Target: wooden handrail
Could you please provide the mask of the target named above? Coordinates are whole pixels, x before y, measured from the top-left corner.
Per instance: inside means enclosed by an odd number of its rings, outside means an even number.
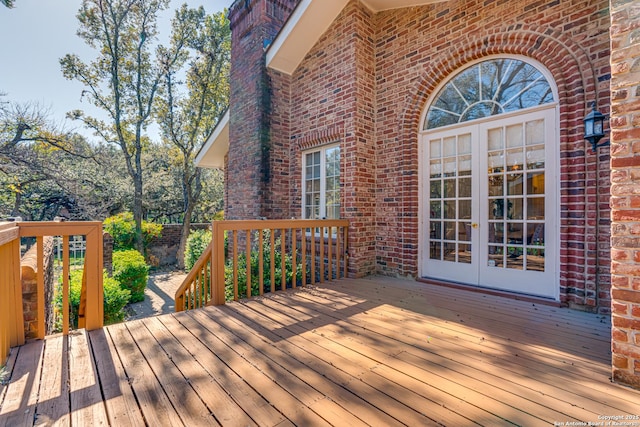
[[[175,294],[175,312],[183,311],[204,306],[211,299],[210,292],[210,284],[211,266],[213,242],[211,242],[194,265]]]
[[[9,347],[24,344],[25,337],[20,266],[20,237],[36,237],[37,324],[37,338],[44,338],[46,334],[45,323],[44,236],[62,236],[64,247],[68,248],[69,236],[85,235],[86,243],[85,260],[81,296],[79,326],[91,330],[101,328],[103,324],[103,261],[102,222],[18,222],[0,224],[0,364],[6,359]],[[69,269],[70,261],[66,249],[63,256],[63,333],[69,333]]]
[[[175,294],[177,312],[210,304],[217,305],[225,304],[226,294],[234,300],[316,283],[347,276],[347,249],[349,221],[345,220],[238,220],[234,221],[214,221],[212,228],[212,241]],[[225,238],[228,243],[228,255],[226,255]],[[229,276],[225,278],[225,265]]]
[[[44,258],[41,242],[44,236],[62,236],[64,241],[68,243],[68,236],[84,235],[86,240],[85,259],[79,312],[78,327],[89,330],[100,329],[103,325],[103,258],[102,223],[97,221],[77,222],[50,222],[19,222],[20,237],[36,237],[38,250],[38,338],[44,338],[45,334],[44,295],[44,275],[42,262]],[[63,315],[69,312],[69,297],[68,274],[63,280]],[[67,334],[69,330],[69,320],[63,318],[63,333]],[[68,272],[68,257],[63,258],[63,271]]]

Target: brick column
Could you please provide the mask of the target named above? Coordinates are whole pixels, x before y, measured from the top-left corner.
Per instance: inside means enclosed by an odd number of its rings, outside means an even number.
[[[612,70],[611,91],[611,153],[612,261],[612,348],[613,380],[640,389],[640,2],[625,0],[610,0],[611,24],[611,66]]]
[[[230,100],[229,147],[225,175],[226,196],[225,219],[254,219],[271,214],[266,207],[267,193],[272,181],[272,140],[270,121],[272,86],[265,66],[265,50],[275,37],[296,4],[298,0],[248,0],[233,2],[229,14],[232,44],[231,51],[232,62],[230,72]]]

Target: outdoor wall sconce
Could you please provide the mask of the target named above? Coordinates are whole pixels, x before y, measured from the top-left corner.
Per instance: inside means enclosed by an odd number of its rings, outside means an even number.
[[[604,129],[604,124],[605,116],[596,109],[595,101],[592,105],[593,110],[587,114],[583,120],[584,122],[584,138],[591,143],[592,150],[596,151],[598,147],[604,146],[608,146],[609,142],[598,145],[600,139],[605,136]]]

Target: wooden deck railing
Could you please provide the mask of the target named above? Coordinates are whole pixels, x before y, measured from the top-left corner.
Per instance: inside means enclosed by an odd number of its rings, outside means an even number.
[[[347,254],[348,230],[349,224],[347,220],[253,220],[249,221],[214,221],[212,229],[212,241],[196,263],[175,294],[176,312],[196,308],[210,304],[220,305],[229,300],[262,295],[266,293],[318,283],[347,276]]]
[[[63,247],[68,248],[70,236],[81,235],[86,237],[86,248],[79,314],[78,327],[90,330],[101,328],[103,324],[102,222],[19,222],[19,223],[0,223],[0,365],[6,359],[10,347],[23,344],[25,335],[24,329],[20,264],[20,237],[35,237],[37,250],[37,338],[44,338],[46,333],[45,325],[44,242],[44,236],[61,236],[63,240]],[[62,327],[64,335],[69,332],[69,279],[70,261],[67,249],[63,253],[62,280],[62,308],[63,320]]]
[[[22,298],[20,282],[20,246],[19,229],[16,223],[1,223],[0,228],[0,365],[3,365],[9,353],[10,347],[24,344],[25,340],[22,311]]]

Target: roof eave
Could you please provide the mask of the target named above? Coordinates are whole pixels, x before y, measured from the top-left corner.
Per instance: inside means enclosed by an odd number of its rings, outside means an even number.
[[[229,149],[229,111],[227,111],[217,124],[213,131],[207,139],[195,158],[194,162],[197,167],[206,168],[224,169],[224,159]]]
[[[289,75],[293,74],[306,55],[335,20],[350,0],[302,0],[297,6],[266,52],[266,63],[267,67]],[[361,0],[365,6],[374,12],[399,8],[418,6],[440,2],[445,0]]]

